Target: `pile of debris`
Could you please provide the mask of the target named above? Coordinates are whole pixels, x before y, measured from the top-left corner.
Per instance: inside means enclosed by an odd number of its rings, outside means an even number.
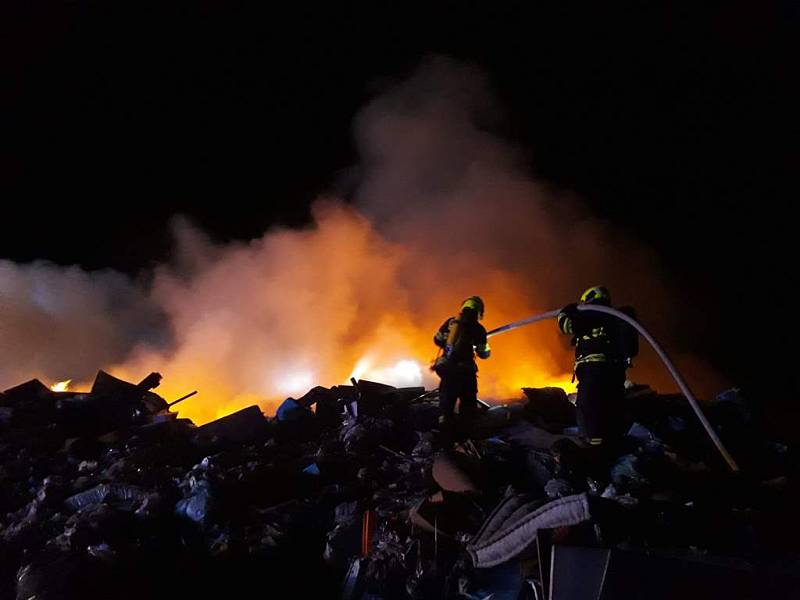
[[[601,456],[582,445],[576,435],[574,406],[563,389],[524,389],[526,401],[488,408],[464,430],[455,446],[445,443],[438,430],[437,393],[358,380],[353,386],[316,387],[299,399],[288,398],[271,419],[254,406],[199,427],[169,411],[168,403],[152,391],[161,378],[155,373],[136,386],[100,372],[90,393],[53,392],[35,380],[0,394],[0,597],[24,599],[208,597],[237,593],[347,598],[632,598],[784,596],[800,584],[797,449],[760,435],[745,400],[733,390],[708,407],[709,418],[744,470],[729,474],[681,396],[661,396],[644,386],[630,386],[626,404],[630,427],[623,444]]]

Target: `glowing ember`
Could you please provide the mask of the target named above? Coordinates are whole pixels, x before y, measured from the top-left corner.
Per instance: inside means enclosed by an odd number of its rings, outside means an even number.
[[[64,392],[68,391],[70,385],[72,380],[69,379],[64,381],[58,382],[50,386],[51,391],[58,392]]]

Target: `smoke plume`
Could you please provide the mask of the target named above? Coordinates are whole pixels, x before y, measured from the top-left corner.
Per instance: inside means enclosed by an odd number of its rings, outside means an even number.
[[[523,167],[525,155],[492,131],[501,116],[487,80],[476,68],[443,58],[431,58],[407,79],[388,88],[358,113],[353,130],[360,158],[346,203],[333,194],[314,203],[312,224],[302,229],[274,228],[252,241],[218,246],[184,219],[175,220],[176,249],[173,261],[156,269],[145,288],[113,272],[91,273],[44,264],[18,265],[0,261],[0,325],[4,347],[0,365],[0,383],[11,385],[34,375],[46,380],[86,378],[102,367],[134,380],[155,369],[166,376],[160,392],[170,398],[198,388],[199,392],[181,411],[200,423],[256,402],[269,411],[284,397],[301,394],[314,385],[344,384],[352,374],[402,385],[436,385],[426,366],[436,353],[430,337],[445,318],[457,312],[462,298],[475,294],[485,297],[487,328],[575,301],[584,287],[601,283],[611,288],[615,304],[631,304],[667,347],[676,339],[672,307],[676,294],[660,274],[655,256],[610,225],[590,216],[577,198],[531,179]],[[493,358],[480,364],[481,397],[501,399],[517,397],[521,385],[570,384],[571,348],[550,322],[493,339]],[[651,353],[645,350],[631,378],[670,387]]]

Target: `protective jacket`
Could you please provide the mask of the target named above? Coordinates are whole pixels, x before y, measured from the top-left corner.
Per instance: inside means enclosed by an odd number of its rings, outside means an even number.
[[[558,316],[558,326],[562,332],[573,336],[571,342],[575,349],[575,368],[582,364],[601,362],[629,365],[631,359],[638,354],[638,334],[631,326],[611,315],[597,312],[572,310],[561,312]],[[618,309],[635,319],[635,310],[630,307],[623,307]]]
[[[440,375],[450,371],[469,371],[476,372],[475,355],[484,360],[490,356],[491,350],[488,343],[486,330],[473,315],[469,315],[465,309],[458,317],[452,317],[446,320],[435,334],[433,342],[444,351],[434,364],[434,370]]]

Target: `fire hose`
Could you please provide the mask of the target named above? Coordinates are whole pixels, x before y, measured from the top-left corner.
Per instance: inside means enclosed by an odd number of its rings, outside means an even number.
[[[704,414],[696,399],[683,378],[662,347],[644,327],[634,319],[622,312],[606,306],[581,304],[576,307],[581,311],[592,311],[606,313],[624,321],[636,329],[648,342],[659,356],[690,405],[711,440],[727,464],[733,472],[739,472],[739,467],[724,446]],[[504,325],[488,332],[486,337],[489,337],[514,330],[537,322],[557,317],[560,311],[554,310]]]

